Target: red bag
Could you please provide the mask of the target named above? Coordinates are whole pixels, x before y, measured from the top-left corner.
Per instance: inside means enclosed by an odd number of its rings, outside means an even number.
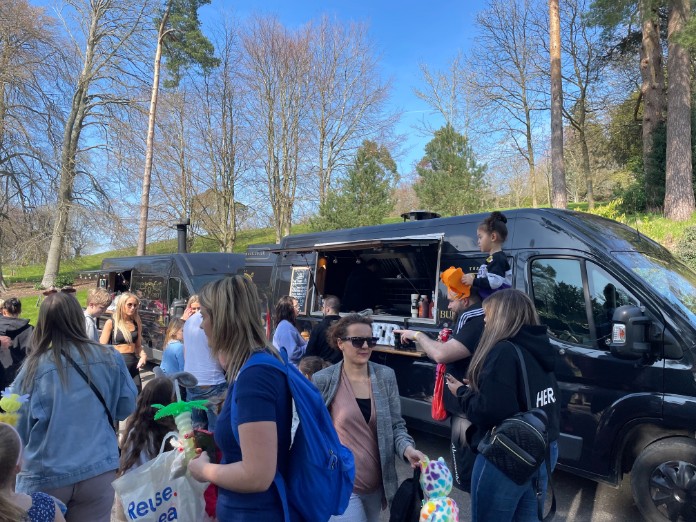
[[[443,395],[445,387],[444,378],[446,371],[446,365],[439,363],[436,368],[435,383],[433,398],[431,406],[431,415],[434,420],[443,421],[447,419],[449,415],[444,406]]]

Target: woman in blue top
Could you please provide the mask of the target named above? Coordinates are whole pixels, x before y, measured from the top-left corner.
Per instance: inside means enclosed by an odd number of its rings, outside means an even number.
[[[308,341],[302,338],[295,324],[298,311],[297,306],[297,300],[290,296],[284,296],[279,299],[275,309],[275,314],[276,330],[273,337],[273,345],[278,349],[285,348],[288,354],[289,361],[296,366],[304,355]]]
[[[165,336],[162,360],[160,367],[165,374],[172,374],[184,371],[184,355],[183,334],[183,327],[185,322],[182,318],[177,318],[170,322],[166,332]]]
[[[262,352],[268,353],[280,359],[278,351],[267,342],[263,325],[259,319],[259,300],[255,285],[247,276],[236,275],[210,283],[203,288],[200,294],[202,321],[201,327],[205,332],[213,355],[217,357],[231,382],[226,399],[216,425],[215,440],[223,455],[221,464],[211,464],[206,452],[189,462],[189,470],[196,479],[210,482],[218,486],[217,519],[226,522],[279,522],[285,520],[279,494],[273,482],[276,473],[287,474],[291,439],[292,403],[286,376],[278,369],[265,365],[252,366],[239,375],[242,368],[249,359]],[[238,430],[239,442],[233,433]]]
[[[23,466],[17,477],[17,491],[29,494],[39,491],[55,496],[68,507],[66,521],[71,522],[110,522],[114,493],[111,483],[116,477],[119,460],[117,439],[109,419],[123,420],[134,410],[136,390],[122,357],[110,346],[101,345],[87,338],[83,310],[73,295],[59,292],[47,296],[41,305],[29,353],[13,385],[13,393],[30,394],[28,403],[21,408],[17,429],[25,446]],[[103,404],[77,368],[87,377],[103,399]]]

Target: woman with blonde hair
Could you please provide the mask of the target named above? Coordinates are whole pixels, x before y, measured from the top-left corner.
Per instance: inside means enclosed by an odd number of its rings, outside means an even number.
[[[287,476],[291,438],[292,400],[286,376],[280,369],[265,364],[255,365],[241,371],[251,358],[281,359],[277,350],[266,341],[264,325],[259,319],[259,299],[255,285],[248,276],[235,275],[208,284],[200,291],[202,322],[201,327],[205,332],[213,355],[220,361],[231,384],[214,433],[216,443],[224,456],[220,464],[211,464],[206,452],[189,462],[189,470],[196,479],[218,485],[217,518],[229,522],[274,522],[284,520],[283,509],[279,495],[273,484],[276,473]]]
[[[99,344],[87,338],[83,312],[77,300],[70,294],[60,292],[48,295],[41,305],[29,353],[13,385],[13,393],[29,394],[29,401],[21,407],[17,429],[25,445],[23,467],[17,477],[17,490],[28,494],[39,491],[52,495],[68,506],[67,522],[109,522],[114,493],[111,483],[115,478],[119,462],[118,442],[111,421],[125,419],[135,408],[136,389],[122,358],[110,347]]]
[[[525,293],[515,289],[504,289],[496,292],[483,301],[486,325],[478,347],[474,353],[468,372],[466,385],[447,375],[447,384],[451,392],[458,396],[463,410],[472,424],[467,431],[467,441],[474,451],[488,430],[515,414],[535,408],[543,408],[548,418],[548,435],[550,443],[550,469],[554,468],[557,461],[560,411],[558,388],[554,373],[557,355],[549,340],[545,326],[541,325],[532,301]],[[520,486],[514,482],[482,455],[478,453],[473,469],[471,482],[472,522],[505,521],[533,522],[538,520],[538,500],[536,496],[536,475]],[[541,463],[539,474],[543,505],[548,479],[545,463]],[[522,363],[527,373],[530,397],[533,404],[527,404],[527,391],[522,374]],[[520,351],[523,360],[518,356],[516,346]]]
[[[198,294],[194,294],[189,297],[187,302],[187,306],[182,315],[181,319],[185,321],[194,314],[200,311],[201,307],[199,296]]]
[[[119,296],[111,319],[106,322],[100,337],[101,344],[111,344],[121,355],[138,390],[141,391],[141,383],[139,371],[147,363],[147,356],[142,347],[142,323],[138,311],[140,301],[136,295],[126,292]]]

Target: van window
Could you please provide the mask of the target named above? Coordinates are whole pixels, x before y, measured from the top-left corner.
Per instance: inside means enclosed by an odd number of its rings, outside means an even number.
[[[611,337],[612,321],[614,310],[622,305],[639,305],[638,300],[631,296],[625,287],[603,269],[591,262],[586,262],[588,284],[596,333],[597,347],[607,349],[606,341]]]
[[[537,259],[533,261],[531,267],[533,298],[542,323],[548,327],[550,335],[562,340],[589,346],[594,346],[589,327],[583,287],[582,268],[580,260],[574,259],[558,259]]]

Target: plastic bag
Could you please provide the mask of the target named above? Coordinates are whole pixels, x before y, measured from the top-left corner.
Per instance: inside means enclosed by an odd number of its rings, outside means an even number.
[[[188,472],[175,478],[171,478],[172,473],[179,451],[162,452],[165,442],[172,434],[167,434],[159,455],[151,461],[116,479],[112,484],[121,501],[127,519],[142,522],[157,522],[165,520],[173,520],[199,522],[210,520],[205,511],[204,491],[208,487],[208,483],[197,482]]]
[[[434,420],[443,421],[447,419],[449,415],[445,408],[444,404],[443,395],[445,386],[444,383],[444,378],[446,371],[446,365],[439,363],[436,368],[435,384],[432,403],[431,406],[431,415]]]

